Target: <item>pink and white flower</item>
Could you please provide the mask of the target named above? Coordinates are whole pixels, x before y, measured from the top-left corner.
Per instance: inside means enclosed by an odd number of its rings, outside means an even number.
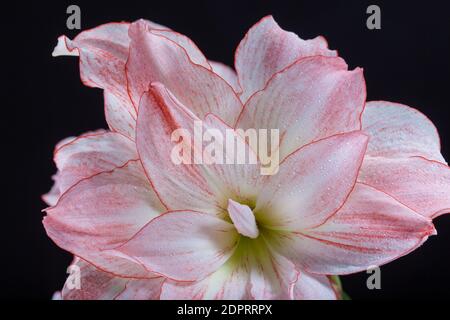
[[[366,90],[362,69],[349,70],[344,60],[328,47],[323,36],[305,41],[279,27],[272,17],[265,17],[250,29],[236,50],[234,70],[222,64],[208,60],[188,37],[144,19],[133,23],[111,23],[83,32],[73,40],[61,36],[53,55],[79,55],[81,79],[86,85],[104,89],[105,113],[109,128],[65,140],[56,147],[54,159],[58,168],[54,187],[44,198],[50,206],[43,221],[47,233],[57,245],[73,254],[82,274],[81,290],[62,289],[63,299],[339,299],[328,276],[352,273],[389,262],[414,250],[435,232],[431,219],[450,210],[450,170],[441,154],[438,134],[432,123],[415,109],[390,102],[366,102]],[[195,121],[202,121],[205,128],[223,131],[231,128],[278,129],[280,133],[280,166],[277,175],[261,176],[258,164],[205,164],[177,165],[169,160],[172,148],[171,133],[180,127],[191,131]]]

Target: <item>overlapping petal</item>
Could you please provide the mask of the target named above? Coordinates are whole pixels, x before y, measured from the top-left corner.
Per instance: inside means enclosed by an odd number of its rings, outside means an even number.
[[[203,213],[192,211],[172,211],[164,214],[154,219],[139,231],[132,239],[120,246],[116,250],[138,261],[150,271],[175,280],[184,281],[201,280],[221,267],[233,253],[238,241],[238,234],[231,224],[219,218]]]
[[[79,55],[80,73],[81,79],[84,84],[91,87],[96,87],[104,89],[108,94],[109,99],[105,99],[105,109],[109,114],[107,119],[110,120],[109,125],[117,131],[125,134],[130,133],[126,126],[122,127],[122,122],[116,118],[121,119],[129,117],[136,118],[136,112],[133,107],[129,98],[126,85],[125,66],[128,54],[130,40],[128,36],[129,23],[110,23],[82,32],[78,36],[71,40],[64,36],[59,37],[58,44],[53,52],[53,56],[68,55]],[[111,110],[115,110],[113,114]]]
[[[421,157],[397,158],[392,159],[388,158],[375,158],[367,157],[364,161],[360,172],[359,181],[366,183],[387,193],[405,205],[426,217],[434,218],[442,214],[450,212],[450,169],[447,165]]]
[[[252,299],[249,282],[249,273],[248,264],[244,263],[238,263],[232,260],[228,260],[220,269],[208,276],[202,280],[193,282],[179,282],[167,280],[163,285],[160,298],[164,300],[177,300],[181,299],[194,300],[210,300],[214,299],[221,300],[247,300]]]
[[[317,56],[298,60],[272,77],[265,88],[252,96],[246,104],[236,126],[237,128],[278,129],[280,138],[279,152],[282,159],[296,149],[311,142],[337,134],[360,129],[360,117],[363,110],[366,95],[364,78],[361,69],[347,71],[347,66],[341,58]]]
[[[213,72],[214,72],[221,77],[229,84],[230,84],[236,93],[238,93],[242,92],[242,90],[239,84],[239,83],[236,72],[230,67],[220,62],[213,61],[209,61],[209,63],[211,67]]]
[[[126,67],[129,93],[134,105],[138,107],[141,96],[149,89],[152,82],[161,82],[185,105],[189,107],[198,117],[202,118],[208,113],[213,113],[220,117],[229,125],[233,125],[242,108],[242,104],[231,86],[222,78],[212,71],[206,60],[201,65],[199,60],[192,59],[193,55],[188,53],[186,49],[166,36],[151,30],[146,23],[139,21],[130,26],[129,34],[131,39],[130,52]]]
[[[434,227],[429,219],[424,218],[386,194],[371,187],[358,183],[343,207],[320,226],[281,235],[279,249],[302,270],[322,274],[344,274],[356,272],[366,269],[370,266],[378,266],[404,255],[421,245],[430,235],[435,234]]]
[[[46,202],[50,205],[55,205],[60,195],[73,185],[79,181],[95,174],[122,166],[129,161],[138,159],[136,148],[134,143],[120,134],[99,130],[100,131],[86,133],[76,138],[65,139],[56,146],[54,153],[54,161],[59,171],[53,176],[54,184],[50,192],[43,197]]]
[[[337,298],[336,292],[334,290],[328,277],[327,276],[311,274],[306,272],[301,272],[296,283],[293,291],[294,299],[299,300],[336,300]]]
[[[48,235],[60,247],[94,264],[103,270],[126,277],[148,277],[148,272],[143,268],[129,259],[111,254],[105,250],[113,248],[128,240],[150,220],[162,212],[163,208],[153,191],[138,161],[130,161],[122,167],[101,173],[80,181],[61,196],[56,206],[46,209],[47,214],[43,222]]]
[[[434,218],[442,214],[450,212],[450,170],[440,152],[440,140],[436,129],[429,119],[418,111],[405,105],[384,101],[368,102],[362,118],[363,130],[371,136],[367,154],[362,167],[359,180],[382,190],[410,208],[427,217]]]
[[[257,219],[272,229],[295,230],[299,228],[308,228],[321,224],[344,204],[356,181],[367,144],[367,136],[359,132],[354,132],[334,136],[311,144],[299,149],[288,157],[281,163],[279,172],[275,175],[267,177],[263,183],[264,187],[259,194],[256,204],[255,213]]]
[[[83,260],[76,257],[71,266],[75,266],[78,268],[80,277],[80,288],[75,287],[70,276],[64,286],[62,292],[62,298],[65,300],[150,300],[158,299],[161,291],[161,287],[164,280],[161,276],[150,279],[133,279],[121,278],[100,270]]]
[[[412,156],[420,156],[445,163],[445,161],[440,152],[440,140],[437,130],[431,121],[424,115],[417,110],[401,104],[383,101],[367,102],[366,104],[362,119],[362,128],[370,137],[370,141],[368,146],[367,155],[372,157],[397,158],[406,158]]]
[[[81,80],[87,85],[104,89],[105,115],[111,131],[100,131],[65,140],[56,147],[54,159],[58,168],[53,189],[43,198],[51,205],[43,222],[49,236],[58,246],[76,255],[74,266],[81,268],[81,290],[71,290],[69,281],[61,292],[64,299],[335,299],[341,297],[328,276],[357,272],[401,257],[421,245],[435,230],[430,219],[450,210],[450,170],[441,154],[438,134],[432,123],[416,110],[403,105],[382,101],[365,103],[366,91],[362,69],[348,70],[347,64],[330,49],[322,36],[306,41],[283,29],[269,15],[251,28],[236,50],[235,70],[220,63],[208,60],[189,37],[143,19],[132,23],[111,23],[83,32],[73,40],[61,36],[53,55],[79,55]],[[279,130],[280,141],[277,150],[281,164],[267,176],[261,169],[262,159],[244,131],[234,129]],[[244,152],[244,159],[235,153]]]
[[[201,150],[209,144],[201,140],[199,148],[194,143],[195,136],[202,140],[203,132],[199,138],[194,129],[196,121],[201,121],[190,110],[183,105],[161,84],[154,84],[149,92],[144,95],[141,100],[137,129],[137,147],[142,162],[148,176],[160,198],[169,210],[180,210],[187,209],[221,215],[227,207],[228,198],[239,197],[243,199],[256,192],[254,188],[255,181],[259,176],[257,165],[232,163],[228,164],[213,163],[209,164],[200,161],[204,154]],[[204,132],[210,129],[218,130],[224,138],[226,125],[210,114],[200,125],[200,129]],[[191,164],[178,163],[174,161],[173,149],[180,143],[184,144],[188,150],[193,150],[188,158]],[[185,130],[191,137],[175,137],[177,141],[173,141],[172,135],[178,129]],[[242,143],[246,154],[250,154],[249,147]],[[218,146],[224,150],[224,142],[217,140]],[[237,142],[243,140],[236,135]],[[226,155],[225,153],[223,157],[225,163]]]
[[[306,40],[301,39],[295,34],[281,29],[271,16],[266,16],[253,26],[248,32],[237,48],[235,58],[235,65],[242,90],[241,98],[244,102],[254,93],[264,88],[269,79],[276,73],[280,71],[297,60],[304,57],[319,55],[328,56],[337,56],[336,52],[328,49],[326,40],[321,36],[311,40]]]

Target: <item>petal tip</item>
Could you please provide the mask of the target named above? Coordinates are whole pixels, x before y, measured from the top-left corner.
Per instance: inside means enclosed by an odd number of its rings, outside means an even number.
[[[67,36],[61,35],[63,36],[58,37],[58,41],[52,53],[53,58],[54,57],[61,56],[77,56],[79,55],[76,49],[77,48],[69,48],[67,44],[69,43],[67,42],[71,40],[66,37]]]

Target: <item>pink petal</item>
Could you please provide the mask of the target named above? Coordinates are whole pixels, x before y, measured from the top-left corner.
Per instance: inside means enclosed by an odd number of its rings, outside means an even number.
[[[43,195],[42,194],[42,199],[47,205],[52,206],[56,205],[57,202],[61,194],[60,189],[60,176],[61,176],[59,172],[58,172],[52,176],[53,184],[50,191]]]
[[[204,279],[199,281],[191,282],[177,282],[168,280],[163,283],[160,299],[162,300],[247,300],[252,299],[250,292],[249,272],[247,264],[237,264],[231,265],[228,261],[226,265]]]
[[[268,177],[263,181],[264,186],[258,197],[254,211],[257,221],[272,228],[287,230],[295,230],[299,228],[309,228],[322,223],[342,206],[354,186],[367,144],[367,136],[358,131],[336,135],[310,144],[294,152],[282,162],[278,173]]]
[[[208,62],[211,66],[214,73],[215,73],[224,79],[227,83],[231,85],[236,93],[240,93],[242,90],[240,86],[238,81],[236,72],[230,67],[220,62],[210,61]]]
[[[56,146],[54,153],[54,160],[57,166],[58,170],[57,174],[53,176],[55,183],[50,192],[42,197],[50,205],[55,205],[60,195],[73,185],[83,179],[98,173],[111,170],[124,165],[129,161],[138,158],[134,143],[120,134],[100,130],[96,132],[90,132],[82,135],[77,138],[73,138],[65,139]]]
[[[259,234],[258,227],[257,228],[255,217],[252,211],[247,205],[243,205],[234,201],[230,199],[228,201],[228,212],[233,223],[239,233],[250,238],[257,238]]]
[[[297,279],[298,273],[292,263],[285,258],[275,253],[267,247],[262,246],[253,246],[252,243],[248,243],[248,247],[243,248],[229,259],[224,265],[215,272],[200,281],[183,283],[171,281],[166,281],[163,286],[161,295],[161,299],[204,299],[247,300],[252,299],[259,300],[263,299],[267,300],[274,299],[293,299],[293,287]]]
[[[304,57],[317,55],[330,56],[337,56],[336,52],[328,49],[326,40],[321,36],[311,40],[302,40],[295,34],[281,29],[271,16],[266,16],[253,26],[248,32],[237,48],[235,58],[235,65],[243,92],[241,96],[242,101],[246,101],[252,94],[264,88],[267,82],[273,75],[299,59]]]
[[[80,72],[83,83],[88,86],[101,88],[105,89],[105,108],[106,118],[111,129],[123,134],[134,140],[136,113],[128,94],[125,73],[125,66],[128,56],[130,41],[128,31],[130,23],[109,23],[80,33],[73,41],[64,36],[58,37],[58,44],[54,51],[52,56],[69,55],[80,56]],[[149,21],[140,20],[140,23],[144,24],[156,34],[161,35],[175,42],[187,52],[191,60],[209,66],[206,59],[191,40],[184,36],[170,30],[166,27]]]
[[[367,155],[374,157],[399,158],[399,157],[422,156],[431,160],[435,160],[446,163],[440,152],[440,142],[437,130],[431,121],[424,115],[417,110],[401,104],[383,101],[367,102],[362,119],[363,130],[370,136],[370,141],[368,146]]]
[[[128,161],[138,159],[138,157],[134,143],[120,134],[109,132],[96,133],[83,135],[63,145],[55,150],[54,155],[54,160],[60,173],[60,189],[61,193],[65,192],[71,186],[82,179],[104,171],[107,171],[125,165]]]
[[[211,112],[219,116],[229,125],[233,124],[242,108],[240,101],[233,89],[227,82],[210,70],[210,66],[201,65],[196,63],[182,46],[157,32],[152,31],[145,23],[139,21],[131,25],[129,33],[131,38],[130,53],[127,63],[127,71],[128,85],[130,96],[135,106],[139,106],[139,100],[143,93],[147,91],[152,82],[161,82],[185,105],[190,107],[193,112],[202,119],[207,113]]]
[[[161,36],[170,40],[176,43],[176,44],[184,49],[190,61],[194,63],[205,67],[206,68],[211,69],[211,66],[209,62],[200,50],[193,41],[186,36],[171,30],[152,29],[151,32],[154,34]],[[145,20],[140,20],[145,23]]]
[[[62,296],[60,291],[57,291],[53,293],[51,300],[62,300]]]
[[[383,191],[387,193],[405,205],[426,217],[434,218],[442,214],[450,212],[450,168],[446,165],[437,161],[428,160],[422,157],[412,157],[401,159],[391,159],[380,157],[374,158],[368,157],[364,160],[359,179],[359,180]]]
[[[165,280],[162,276],[149,279],[129,279],[124,290],[120,294],[115,297],[115,300],[159,300],[161,292],[162,285]]]
[[[311,274],[305,272],[301,272],[295,285],[294,290],[294,299],[299,300],[336,300],[337,298],[336,294],[327,276]]]
[[[82,180],[72,187],[61,196],[56,206],[46,209],[47,214],[43,222],[48,235],[60,247],[90,262],[103,270],[127,277],[133,276],[146,277],[148,272],[139,265],[127,258],[109,254],[105,250],[119,245],[128,240],[151,219],[159,214],[163,209],[147,180],[139,162],[131,161],[124,166],[111,171],[103,172],[86,179]]]
[[[158,277],[150,279],[133,279],[121,278],[105,272],[98,269],[92,265],[81,259],[76,258],[72,265],[79,267],[81,279],[80,280],[80,288],[75,288],[71,286],[72,283],[69,277],[62,291],[62,296],[64,300],[110,300],[114,299],[119,300],[148,300],[159,299],[159,296],[164,278]]]
[[[178,281],[192,281],[202,279],[215,271],[226,262],[233,252],[238,240],[238,235],[235,231],[233,225],[223,220],[207,214],[191,211],[173,211],[164,214],[154,219],[143,228],[130,240],[116,249],[120,252],[138,261],[150,271]]]
[[[160,84],[154,84],[141,100],[137,129],[137,146],[142,162],[147,174],[162,202],[171,210],[179,210],[186,209],[223,215],[227,207],[229,198],[235,197],[240,201],[252,196],[256,193],[254,185],[259,174],[257,165],[217,164],[195,164],[192,156],[190,160],[194,164],[175,163],[172,158],[172,152],[179,141],[172,141],[172,133],[178,129],[187,130],[191,137],[194,138],[194,121],[201,121]],[[210,114],[203,122],[202,130],[217,129],[225,135],[225,124]],[[198,149],[189,138],[191,145],[187,147],[195,154]],[[182,143],[188,143],[183,138]]]
[[[267,247],[266,257],[264,254],[250,254],[250,273],[251,295],[255,300],[293,299],[293,289],[298,277],[298,273],[294,264],[283,256],[278,254]]]
[[[430,221],[404,206],[388,195],[371,187],[358,183],[345,204],[338,212],[320,226],[283,235],[284,239],[280,241],[279,249],[300,268],[309,272],[324,274],[346,274],[361,271],[373,266],[380,266],[412,251],[424,242],[431,235],[436,233]]]
[[[79,258],[75,258],[69,270],[74,270],[73,277],[76,277],[75,268],[79,268],[80,284],[80,288],[73,287],[74,283],[72,281],[71,276],[69,276],[62,290],[62,296],[63,300],[111,300],[125,289],[128,279],[116,277],[109,273],[103,272],[87,262]]]
[[[364,105],[366,93],[362,70],[358,68],[349,72],[345,63],[341,58],[317,56],[299,60],[273,76],[264,89],[254,95],[248,100],[236,125],[237,128],[278,129],[280,137],[280,160],[298,148],[314,141],[336,134],[360,129],[360,118]]]

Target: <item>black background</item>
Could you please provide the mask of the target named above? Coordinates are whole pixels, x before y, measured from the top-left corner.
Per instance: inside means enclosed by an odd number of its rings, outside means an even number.
[[[322,35],[326,37],[332,49],[336,49],[351,67],[360,66],[364,68],[369,100],[386,100],[399,102],[418,108],[434,122],[440,132],[444,157],[450,160],[450,107],[448,101],[450,78],[450,22],[447,1],[263,1],[128,1],[92,1],[41,1],[31,4],[16,1],[12,8],[2,12],[3,31],[5,35],[2,50],[8,57],[3,59],[2,76],[5,81],[2,114],[5,135],[2,159],[9,162],[4,166],[2,184],[4,189],[2,229],[3,245],[1,265],[5,268],[0,297],[5,298],[47,299],[62,286],[71,257],[53,244],[46,235],[41,223],[45,205],[40,198],[52,185],[51,176],[55,170],[52,160],[53,147],[61,139],[105,126],[101,89],[86,88],[80,82],[77,58],[69,57],[52,58],[51,53],[60,34],[65,34],[72,38],[77,32],[66,29],[66,7],[71,4],[80,5],[82,15],[82,30],[112,21],[132,21],[139,18],[145,18],[168,26],[191,37],[209,58],[232,65],[234,50],[248,28],[265,15],[273,14],[277,22],[286,30],[294,31],[304,39]],[[435,220],[438,236],[432,237],[416,251],[381,268],[382,272],[382,290],[370,290],[366,288],[367,274],[362,273],[343,277],[344,287],[353,299],[376,298],[450,298],[450,217],[443,216]],[[371,4],[379,4],[382,15],[382,29],[371,31],[366,28],[366,8]]]

